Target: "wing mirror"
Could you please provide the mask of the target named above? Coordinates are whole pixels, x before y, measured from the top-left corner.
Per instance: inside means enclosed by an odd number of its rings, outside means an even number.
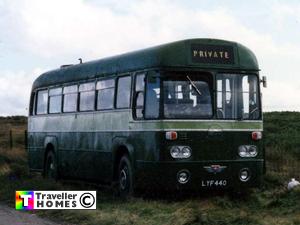
[[[267,77],[266,76],[262,76],[262,79],[260,81],[263,85],[264,88],[268,87],[267,86]]]

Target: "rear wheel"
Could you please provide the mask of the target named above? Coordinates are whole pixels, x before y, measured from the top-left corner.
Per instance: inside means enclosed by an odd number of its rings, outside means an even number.
[[[133,176],[131,164],[129,159],[127,155],[124,155],[120,160],[118,172],[118,192],[120,196],[120,197],[124,198],[129,197],[133,194]]]
[[[47,153],[45,165],[44,172],[44,177],[48,179],[52,179],[56,180],[58,178],[57,173],[57,164],[56,162],[54,153],[51,151]]]

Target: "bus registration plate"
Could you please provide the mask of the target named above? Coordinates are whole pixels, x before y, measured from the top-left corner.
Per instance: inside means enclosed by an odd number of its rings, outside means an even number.
[[[222,186],[226,186],[227,184],[227,180],[203,180],[201,181],[202,187],[213,187]]]

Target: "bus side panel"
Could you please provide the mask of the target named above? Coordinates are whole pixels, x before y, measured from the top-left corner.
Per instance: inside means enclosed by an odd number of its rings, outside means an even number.
[[[69,115],[65,114],[61,116],[60,123],[59,127],[60,127],[61,136],[59,148],[59,159],[61,167],[62,175],[69,177],[85,179],[93,179],[91,172],[94,158],[94,143],[95,139],[94,126],[94,117],[93,113],[85,113],[79,114],[71,114]]]
[[[45,150],[43,145],[44,143],[43,142],[45,135],[42,133],[32,132],[28,132],[29,139],[28,148],[28,161],[30,170],[43,170],[44,162],[44,158]]]
[[[114,132],[98,132],[96,131],[94,135],[95,135],[95,141],[94,145],[95,145],[94,159],[92,163],[93,163],[93,170],[91,171],[93,174],[93,179],[104,182],[106,183],[111,181],[112,173],[112,153],[111,149],[112,145],[112,139]]]
[[[45,149],[44,142],[46,136],[46,132],[42,132],[42,131],[45,126],[45,118],[39,117],[29,117],[28,120],[28,156],[29,168],[32,170],[43,170]]]
[[[129,119],[132,112],[128,109],[123,109],[121,110],[96,112],[94,121],[95,131],[95,148],[93,172],[94,179],[99,180],[106,182],[112,181],[113,175],[113,167],[119,165],[113,165],[114,161],[113,156],[114,158],[113,150],[117,150],[121,146],[126,146],[131,144],[129,141]]]

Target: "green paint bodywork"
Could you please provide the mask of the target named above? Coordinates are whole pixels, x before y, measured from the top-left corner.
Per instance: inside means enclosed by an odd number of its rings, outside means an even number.
[[[203,68],[209,68],[213,70],[220,69],[220,70],[249,71],[259,71],[257,60],[252,51],[240,44],[223,40],[207,39],[190,39],[166,44],[134,52],[108,58],[93,61],[47,72],[36,79],[33,85],[33,89],[70,82],[86,80],[99,77],[102,77],[114,74],[124,73],[148,69],[155,68],[194,68],[198,69]],[[235,61],[234,65],[218,64],[211,64],[191,63],[190,47],[191,43],[198,43],[212,45],[228,45],[234,47]]]
[[[211,120],[134,120],[131,103],[130,109],[68,113],[62,113],[47,115],[30,115],[28,122],[28,143],[29,165],[32,170],[43,170],[45,157],[49,149],[54,151],[61,176],[92,180],[109,183],[114,179],[115,170],[118,166],[116,160],[120,151],[127,151],[132,162],[137,186],[165,188],[201,188],[201,180],[227,180],[229,184],[225,187],[238,189],[246,187],[258,186],[261,181],[264,169],[264,150],[262,141],[253,141],[251,137],[252,131],[263,131],[262,120],[253,121],[217,120],[215,117]],[[209,39],[192,39],[167,44],[126,54],[67,67],[42,74],[34,83],[32,89],[33,94],[37,89],[53,86],[94,80],[103,77],[114,77],[126,73],[134,75],[135,72],[143,71],[164,70],[207,71],[212,73],[223,72],[250,73],[258,74],[259,69],[256,58],[250,50],[240,44],[228,41]],[[231,65],[221,64],[210,64],[192,63],[190,52],[190,43],[196,43],[212,45],[224,45],[233,46],[235,63]],[[192,156],[187,159],[173,159],[170,155],[170,148],[175,145],[191,146]],[[260,153],[254,158],[247,159],[239,157],[237,148],[241,145],[256,145]],[[177,182],[177,172],[184,169],[190,171],[191,179],[187,184],[181,185]],[[251,172],[251,179],[247,182],[241,182],[238,177],[238,173],[243,168],[248,168]],[[219,173],[208,173],[203,167],[217,165],[226,166],[225,170]],[[178,131],[178,139],[173,141],[166,140],[165,131]]]

